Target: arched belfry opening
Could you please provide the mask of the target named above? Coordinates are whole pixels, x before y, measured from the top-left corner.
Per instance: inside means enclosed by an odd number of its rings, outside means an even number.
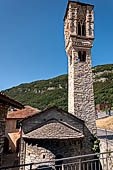
[[[81,25],[79,21],[78,24],[78,35],[81,36]]]
[[[86,36],[86,22],[83,20],[78,20],[78,24],[77,31],[79,36]]]

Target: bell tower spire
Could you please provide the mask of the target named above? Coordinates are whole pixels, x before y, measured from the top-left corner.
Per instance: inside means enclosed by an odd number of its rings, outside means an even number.
[[[68,111],[79,118],[85,121],[86,125],[92,134],[93,129],[96,127],[94,102],[93,85],[92,75],[91,54],[91,49],[93,45],[94,35],[94,17],[93,10],[94,6],[93,5],[81,3],[82,2],[69,1],[68,4],[65,15],[64,19],[65,25],[64,23],[65,44],[65,48],[68,58]]]

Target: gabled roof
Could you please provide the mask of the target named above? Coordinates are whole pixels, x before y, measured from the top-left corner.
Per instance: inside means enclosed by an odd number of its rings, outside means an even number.
[[[38,112],[35,114],[31,115],[27,117],[21,121],[19,122],[24,123],[24,121],[36,116],[38,114],[39,115],[44,113],[48,111],[55,110],[62,113],[65,113],[70,116],[74,118],[75,119],[76,119],[82,123],[84,123],[84,121],[78,118],[72,114],[59,108],[56,106],[51,106],[53,107],[49,107],[45,109],[42,111]]]
[[[8,104],[10,106],[20,109],[24,108],[24,105],[23,105],[15,100],[4,94],[0,92],[0,102]]]
[[[71,126],[67,124],[62,122],[63,121],[59,121],[55,119],[50,119],[52,120],[49,120],[44,123],[42,123],[40,127],[28,133],[23,135],[24,138],[42,139],[79,139],[84,137],[84,135],[78,130]]]
[[[20,119],[23,119],[27,117],[40,112],[41,111],[30,106],[25,106],[24,108],[20,110],[21,109],[12,112],[8,112],[7,117],[7,119],[18,119],[16,118]]]
[[[64,22],[65,20],[65,19],[67,16],[67,14],[70,2],[71,3],[75,3],[79,5],[86,6],[92,6],[90,7],[94,8],[94,5],[89,4],[75,1],[71,1],[69,0],[67,6],[64,18]]]

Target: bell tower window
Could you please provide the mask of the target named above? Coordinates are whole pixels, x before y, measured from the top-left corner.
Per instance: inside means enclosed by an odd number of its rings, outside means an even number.
[[[79,21],[78,23],[78,35],[82,36],[81,35],[81,26]]]
[[[85,62],[86,60],[86,51],[79,51],[78,54],[78,62]]]
[[[86,26],[85,22],[82,21],[84,20],[80,20],[78,23],[78,35],[81,36],[86,36]]]
[[[86,36],[85,25],[85,23],[83,23],[82,28],[82,36]]]

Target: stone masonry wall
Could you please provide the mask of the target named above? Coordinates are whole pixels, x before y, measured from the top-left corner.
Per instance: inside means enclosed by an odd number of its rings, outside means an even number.
[[[24,120],[24,123],[22,127],[23,131],[24,134],[25,132],[25,134],[39,127],[40,127],[41,124],[43,124],[49,120],[54,119],[61,121],[68,124],[69,125],[75,128],[81,132],[84,133],[83,131],[84,129],[84,123],[77,119],[75,118],[77,117],[73,118],[74,117],[70,115],[72,114],[68,114],[64,112],[62,112],[62,113],[54,109],[52,110],[50,110],[45,112],[41,114],[39,112],[36,116],[35,114],[35,118],[33,117],[32,117],[29,119]]]
[[[32,144],[32,139],[28,139],[31,140],[31,143],[27,143],[26,141],[26,156],[25,163],[36,163],[44,161],[48,161],[53,160],[59,155],[63,158],[79,155],[80,155],[80,151],[81,143],[80,141],[72,140],[41,140],[43,141],[37,140],[34,146],[33,142]],[[42,165],[54,165],[54,161],[53,163],[39,164]],[[33,168],[36,168],[36,166],[33,166]],[[29,167],[26,167],[26,169],[29,169]]]
[[[73,88],[74,96],[74,105],[73,114],[77,116],[79,118],[85,121],[85,123],[88,128],[91,132],[92,133],[93,131],[91,130],[95,129],[96,125],[95,116],[94,102],[93,85],[92,75],[91,62],[91,50],[86,50],[86,62],[78,62],[78,51],[81,49],[74,49],[72,54],[73,58],[73,62],[74,72],[73,70],[74,78],[74,90]],[[73,101],[73,97],[72,95],[72,99]]]
[[[5,121],[8,108],[8,105],[1,103],[0,104],[0,167],[1,165],[1,161],[3,150],[4,144],[5,130]]]

